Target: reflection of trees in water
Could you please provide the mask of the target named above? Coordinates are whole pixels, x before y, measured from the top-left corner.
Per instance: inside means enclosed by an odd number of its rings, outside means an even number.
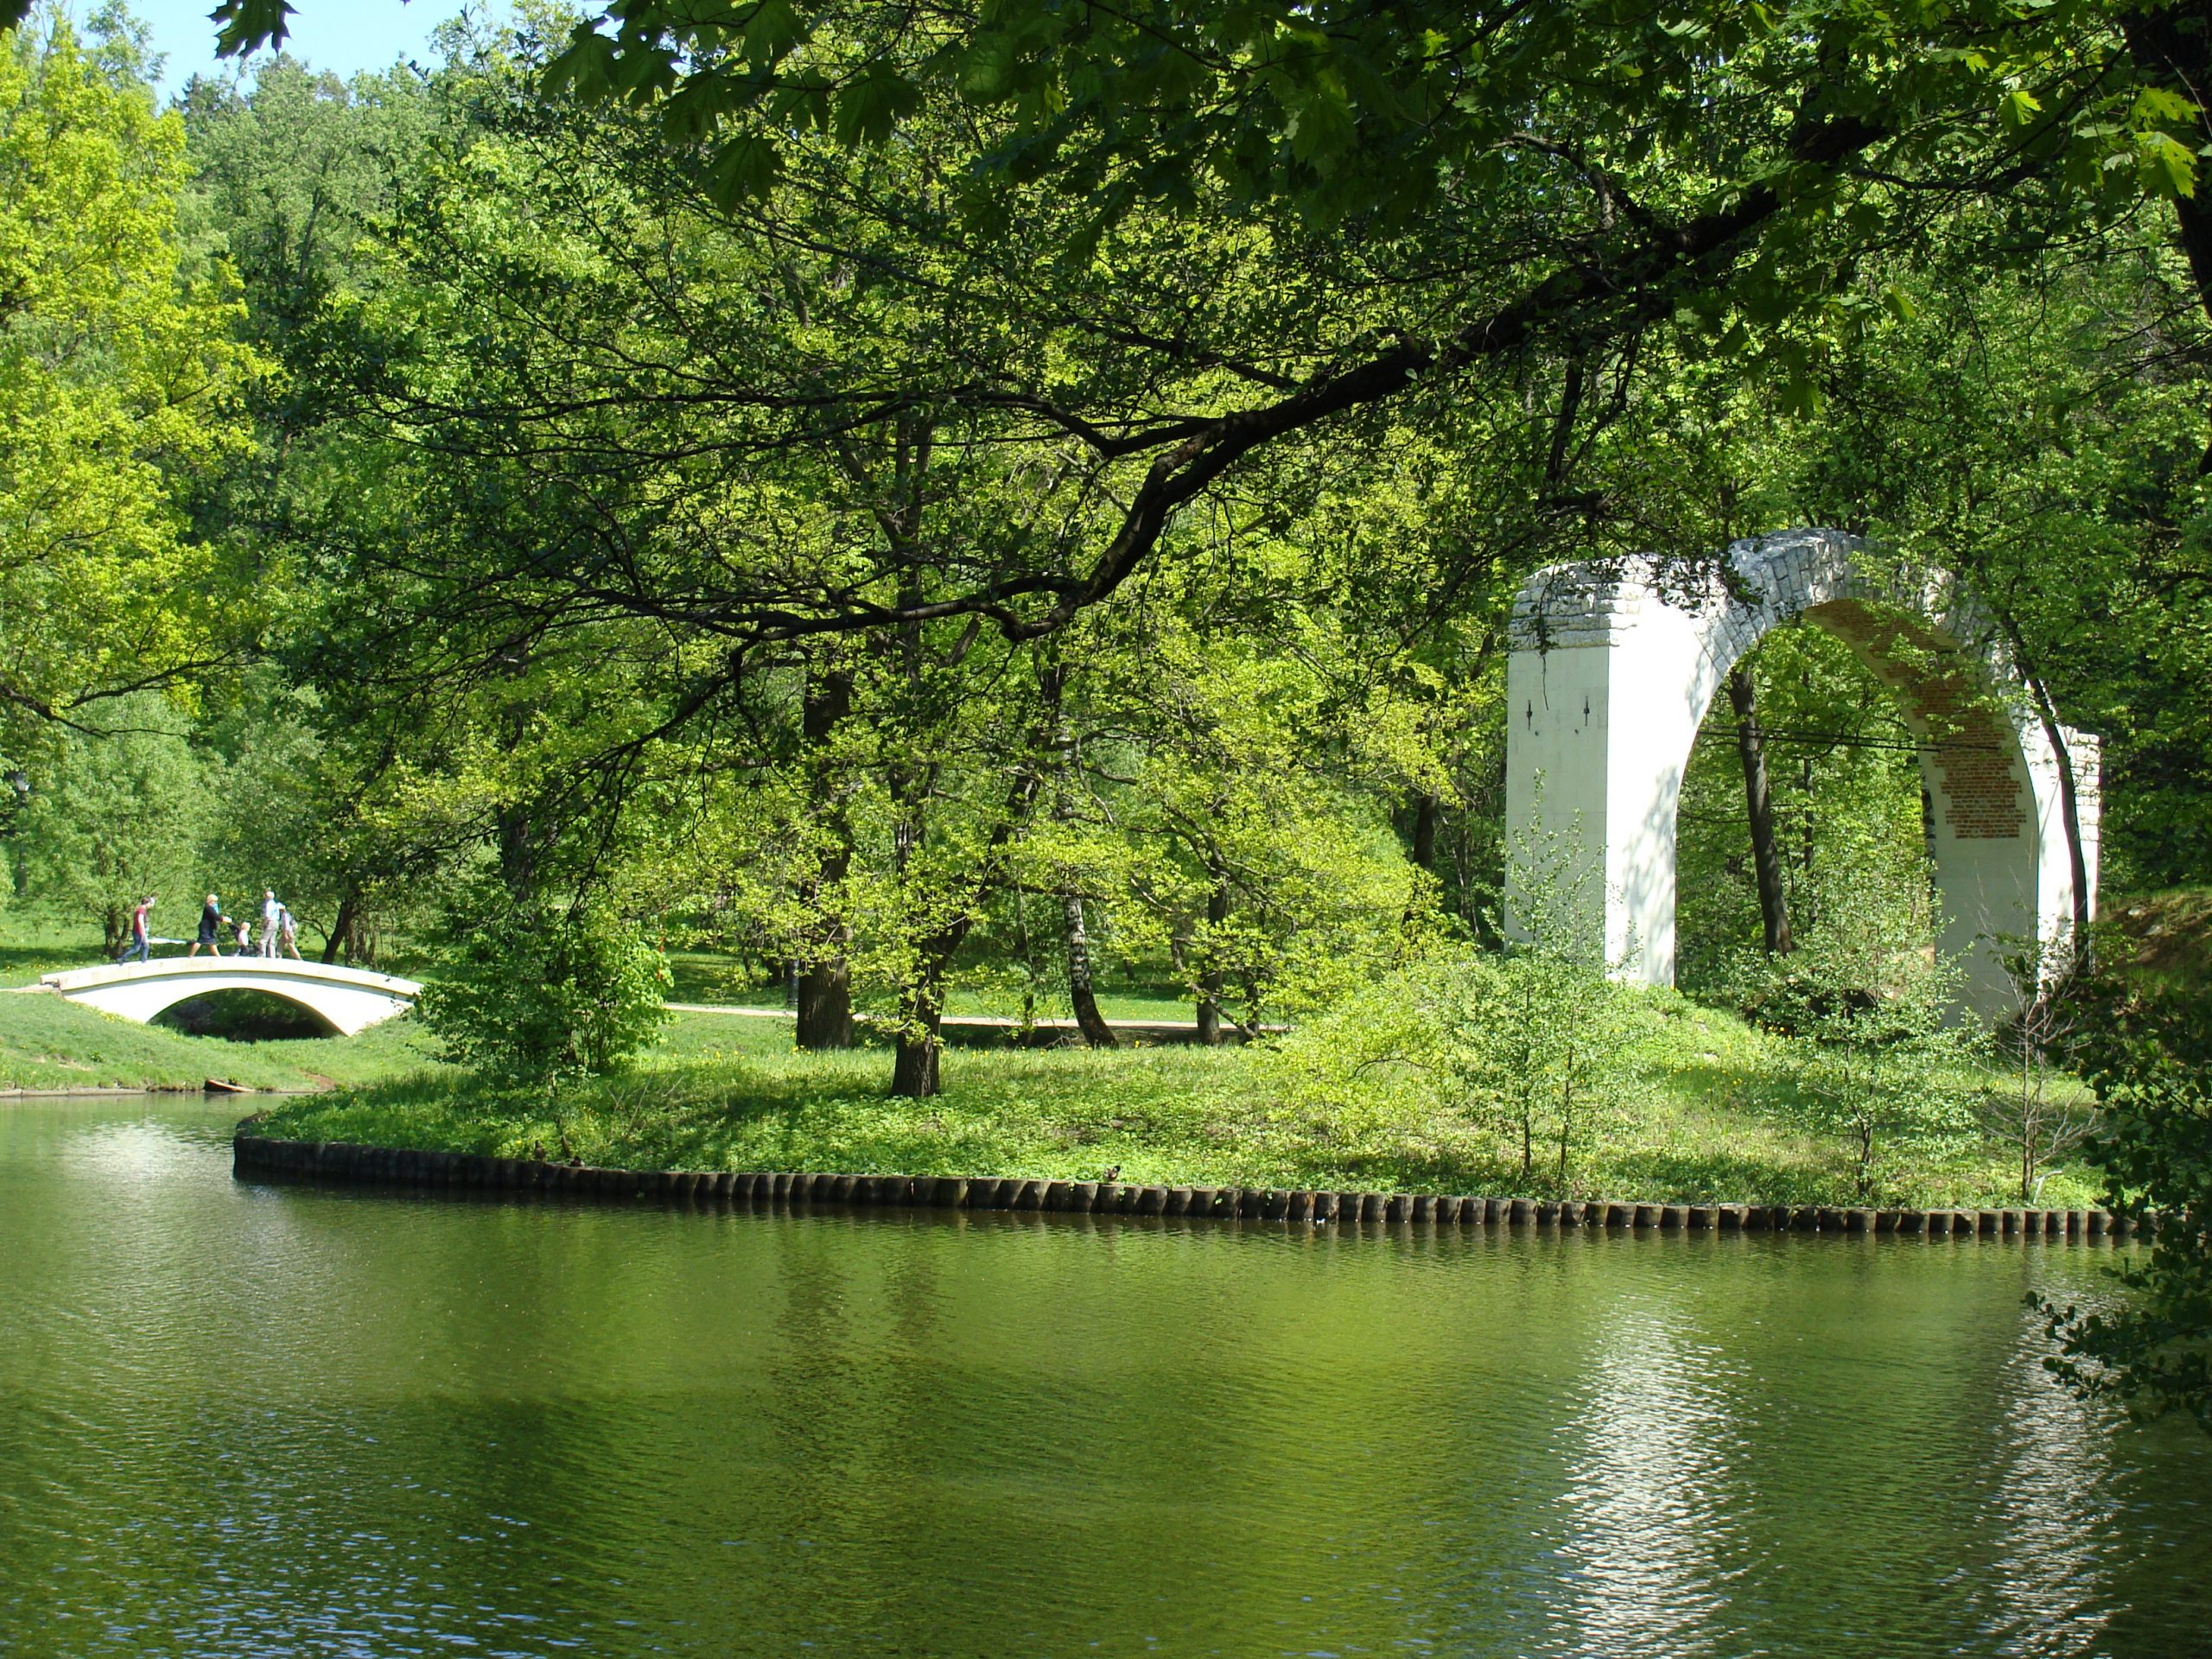
[[[1614,1262],[1610,1294],[1593,1299],[1586,1385],[1560,1404],[1560,1431],[1572,1446],[1556,1503],[1557,1637],[1542,1650],[1588,1655],[1816,1651],[2158,1655],[2171,1651],[2189,1615],[2177,1586],[2205,1582],[2212,1543],[2200,1506],[2175,1497],[2212,1484],[2144,1459],[2145,1438],[2069,1402],[2040,1370],[2047,1345],[2020,1299],[2025,1287],[2062,1274],[2094,1288],[2089,1259],[1982,1246],[1876,1245],[1736,1249],[1656,1243]],[[2212,1443],[2176,1431],[2184,1463],[2212,1473]]]

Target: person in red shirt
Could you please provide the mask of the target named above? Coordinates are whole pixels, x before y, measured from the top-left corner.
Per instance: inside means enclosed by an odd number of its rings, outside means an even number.
[[[150,953],[150,938],[149,913],[158,895],[149,894],[143,899],[133,911],[131,921],[132,934],[130,944],[117,960],[118,965],[136,960],[141,962],[149,961]]]

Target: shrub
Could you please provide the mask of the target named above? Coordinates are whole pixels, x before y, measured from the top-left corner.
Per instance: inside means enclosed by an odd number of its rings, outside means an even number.
[[[1529,943],[1498,956],[1467,946],[1440,952],[1347,998],[1281,1043],[1273,1061],[1280,1081],[1294,1099],[1325,1096],[1335,1112],[1364,1128],[1389,1118],[1446,1114],[1489,1131],[1528,1185],[1571,1193],[1580,1160],[1608,1135],[1625,1128],[1637,1103],[1635,1055],[1657,1022],[1649,998],[1607,977],[1590,963]]]
[[[664,957],[635,925],[598,906],[517,903],[502,896],[467,904],[450,921],[437,969],[418,1000],[417,1014],[440,1042],[444,1058],[487,1077],[514,1083],[544,1083],[566,1076],[607,1073],[650,1043],[670,1016],[663,1002],[672,982]]]
[[[1748,957],[1738,970],[1744,1000],[1753,1019],[1789,1038],[1783,1052],[1791,1086],[1778,1099],[1778,1109],[1806,1130],[1841,1141],[1849,1160],[1854,1192],[1862,1202],[1873,1202],[1911,1160],[1954,1152],[1974,1128],[1967,1090],[1961,1084],[1969,1033],[1961,1026],[1956,966],[1926,945],[1924,923],[1893,907],[1872,902],[1862,908],[1836,912],[1788,957]]]

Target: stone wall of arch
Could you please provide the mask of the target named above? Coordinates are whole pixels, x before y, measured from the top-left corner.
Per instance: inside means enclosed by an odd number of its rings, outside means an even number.
[[[1607,959],[1622,976],[1668,984],[1674,979],[1676,817],[1683,774],[1697,731],[1730,669],[1770,628],[1802,618],[1844,640],[1891,692],[1916,739],[1931,810],[1930,847],[1944,920],[1942,944],[1966,960],[1968,1002],[1986,1012],[2002,1005],[2005,987],[1986,941],[2003,933],[2056,938],[2071,925],[2074,886],[2061,805],[2058,758],[1996,630],[1956,582],[1940,572],[1876,573],[1857,538],[1828,530],[1796,530],[1732,543],[1720,558],[1687,569],[1649,559],[1554,567],[1532,576],[1516,600],[1510,635],[1507,788],[1509,880],[1539,844],[1572,850],[1569,882],[1575,906],[1603,932]],[[2070,757],[2092,905],[2096,864],[2098,743],[2062,728]]]

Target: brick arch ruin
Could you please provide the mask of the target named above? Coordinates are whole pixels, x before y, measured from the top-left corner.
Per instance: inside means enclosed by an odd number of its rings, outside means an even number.
[[[1967,1003],[1986,1014],[2003,1005],[2005,982],[1986,941],[1997,934],[2059,938],[2072,926],[2075,885],[2059,787],[2060,758],[2035,711],[2029,686],[1967,594],[1942,574],[1910,580],[1871,577],[1858,539],[1830,530],[1797,530],[1734,543],[1725,552],[1727,578],[1710,569],[1688,575],[1650,558],[1553,567],[1533,576],[1517,596],[1510,632],[1507,802],[1508,848],[1527,849],[1530,830],[1561,837],[1581,855],[1570,881],[1572,906],[1603,929],[1607,960],[1621,977],[1667,984],[1674,982],[1676,819],[1683,774],[1699,727],[1730,669],[1772,626],[1802,618],[1844,640],[1891,694],[1916,740],[1930,810],[1929,847],[1942,915],[1942,946],[1965,962]],[[2076,811],[2088,898],[2094,906],[2097,851],[2097,740],[2061,727],[2075,772]]]

